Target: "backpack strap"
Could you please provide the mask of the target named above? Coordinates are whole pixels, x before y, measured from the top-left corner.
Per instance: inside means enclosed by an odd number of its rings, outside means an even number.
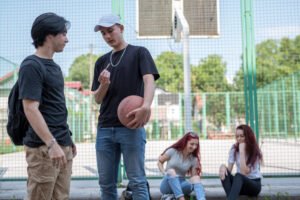
[[[40,59],[35,56],[28,56],[23,62],[27,60],[31,60],[34,61],[39,64],[40,67],[42,71],[43,75],[43,80],[45,80],[46,76],[46,67],[40,60]]]
[[[39,59],[35,56],[27,56],[29,57],[25,58],[23,62],[27,60],[31,60],[37,63],[38,63],[38,64],[40,67],[42,71],[43,75],[43,87],[45,86],[44,83],[45,85],[46,71],[46,66],[39,60],[41,59]],[[43,101],[43,99],[41,99],[40,102],[41,104]],[[15,84],[18,84],[18,80],[17,83]]]

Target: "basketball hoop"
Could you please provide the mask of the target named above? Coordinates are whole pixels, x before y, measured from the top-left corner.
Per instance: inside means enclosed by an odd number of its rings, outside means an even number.
[[[173,30],[172,35],[175,41],[175,42],[179,42],[181,41],[181,37],[182,27],[180,23],[179,24],[178,20],[179,22],[178,17],[176,14],[176,13],[175,11],[174,17],[173,21],[174,19],[172,30]]]
[[[182,13],[189,25],[189,34],[191,38],[219,38],[219,2],[220,0],[148,0],[136,0],[137,4],[137,13],[138,15],[136,19],[137,27],[137,36],[139,39],[162,38],[171,38],[178,42],[183,40],[183,36],[177,28],[180,28],[179,21],[183,19],[177,15],[175,18],[175,10],[177,10],[177,13]]]
[[[187,21],[183,13],[183,1],[181,0],[173,0],[172,7],[173,7],[173,11],[172,16],[173,14],[172,23],[172,35],[176,43],[181,41],[182,33],[186,34],[184,35],[189,35],[189,26]]]

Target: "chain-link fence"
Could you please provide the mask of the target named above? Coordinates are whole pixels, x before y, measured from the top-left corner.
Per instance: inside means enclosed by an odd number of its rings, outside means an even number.
[[[23,59],[35,51],[31,44],[30,31],[33,20],[42,12],[54,12],[71,21],[71,28],[68,32],[69,41],[63,53],[57,53],[54,59],[61,67],[65,77],[65,93],[68,112],[68,123],[73,134],[73,138],[78,147],[78,156],[74,159],[73,178],[97,178],[97,171],[95,153],[95,140],[99,105],[95,104],[90,91],[90,80],[92,76],[95,60],[110,49],[99,34],[92,30],[101,15],[113,12],[120,14],[125,27],[124,37],[129,44],[145,46],[151,52],[161,76],[157,83],[157,88],[151,109],[151,119],[145,127],[147,132],[146,163],[146,173],[149,178],[159,176],[156,163],[159,155],[163,150],[184,134],[186,101],[190,100],[191,117],[189,122],[193,130],[198,133],[201,139],[201,159],[204,176],[216,176],[220,163],[226,163],[229,149],[234,142],[235,127],[246,121],[245,95],[243,64],[245,60],[243,49],[242,9],[239,1],[231,0],[226,1],[214,0],[183,0],[182,9],[190,28],[188,55],[191,91],[188,97],[184,87],[185,80],[184,69],[187,57],[182,36],[178,42],[174,42],[173,31],[178,31],[172,20],[176,18],[171,0],[144,1],[140,0],[123,1],[119,0],[106,1],[92,0],[83,1],[59,0],[45,1],[29,0],[18,2],[5,0],[0,2],[0,44],[0,168],[0,180],[26,178],[26,163],[23,148],[12,145],[6,132],[7,112],[7,97],[12,86],[17,79],[18,68]],[[253,16],[256,59],[256,67],[253,73],[256,75],[259,141],[264,155],[264,165],[261,169],[264,175],[293,176],[300,175],[300,64],[300,13],[300,2],[296,0],[279,1],[271,0],[253,0]]]

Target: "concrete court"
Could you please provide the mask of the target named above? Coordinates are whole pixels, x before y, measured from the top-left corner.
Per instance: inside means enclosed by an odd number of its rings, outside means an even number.
[[[262,140],[260,145],[264,156],[264,164],[261,168],[262,174],[269,175],[279,174],[281,175],[296,174],[300,175],[300,141],[296,141],[292,139],[288,140],[274,140]],[[234,140],[201,140],[200,144],[202,171],[204,176],[215,176],[217,175],[220,164],[227,163],[228,153],[231,146],[234,142]],[[94,143],[82,143],[77,145],[78,153],[74,160],[73,169],[73,177],[79,177],[88,178],[97,177],[97,172]],[[26,177],[26,164],[24,152],[19,152],[2,155],[0,155],[0,177],[5,179]],[[157,166],[157,159],[164,149],[173,143],[173,140],[167,141],[148,141],[146,147],[145,165],[147,177],[156,176],[160,176]]]

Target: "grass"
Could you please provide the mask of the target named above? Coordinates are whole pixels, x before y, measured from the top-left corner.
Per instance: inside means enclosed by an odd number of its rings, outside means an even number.
[[[292,199],[287,192],[284,193],[280,192],[279,192],[274,196],[265,197],[262,199],[267,200],[290,200]]]
[[[16,146],[12,144],[9,142],[2,142],[1,146],[0,147],[0,155],[3,154],[18,152],[23,151],[24,149],[24,147],[22,146]]]

